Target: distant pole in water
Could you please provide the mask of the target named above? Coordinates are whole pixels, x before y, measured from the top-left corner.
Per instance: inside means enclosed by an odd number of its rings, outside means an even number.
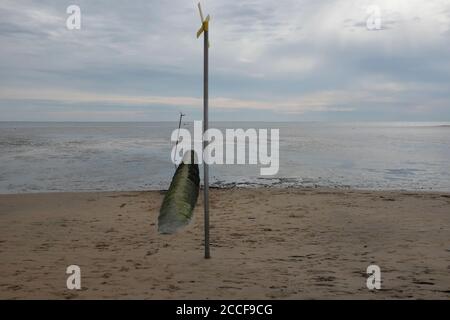
[[[198,3],[198,7],[200,15],[202,25],[196,34],[198,39],[203,32],[204,36],[204,93],[203,106],[204,104],[203,113],[203,135],[208,129],[208,53],[209,45],[208,32],[210,16],[208,15],[204,20],[200,3]],[[204,255],[205,259],[209,259],[210,257],[209,229],[209,175],[208,164],[203,160],[204,174]],[[203,138],[203,151],[206,147],[207,143]]]
[[[180,114],[178,129],[177,138],[175,149],[174,158],[175,159],[177,153],[175,152],[177,152],[177,148],[179,141],[179,135],[181,126],[182,118],[187,114],[183,114],[181,111]],[[175,170],[177,167],[176,162],[175,164]]]

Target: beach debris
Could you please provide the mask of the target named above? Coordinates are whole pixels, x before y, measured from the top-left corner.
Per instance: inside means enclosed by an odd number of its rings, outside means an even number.
[[[171,234],[175,232],[180,228],[186,225],[190,222],[198,197],[200,184],[199,169],[197,162],[195,159],[195,153],[193,150],[186,152],[172,179],[169,189],[166,194],[162,203],[158,220],[158,232],[165,234]]]

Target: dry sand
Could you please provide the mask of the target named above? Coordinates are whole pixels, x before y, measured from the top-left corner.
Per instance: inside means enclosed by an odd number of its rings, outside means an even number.
[[[0,195],[0,298],[7,299],[37,298],[76,299],[96,298],[197,299],[256,299],[277,298],[300,299],[319,298],[372,299],[401,298],[450,299],[450,195],[439,193],[387,192],[314,189],[230,189],[211,191],[212,227],[211,231],[212,259],[204,260],[202,254],[202,201],[200,197],[192,224],[175,235],[159,235],[155,224],[163,195],[159,192],[76,193]],[[366,267],[371,264],[380,265],[382,274],[382,290],[371,291],[366,288]],[[66,267],[72,264],[81,266],[82,290],[72,291],[66,288]]]

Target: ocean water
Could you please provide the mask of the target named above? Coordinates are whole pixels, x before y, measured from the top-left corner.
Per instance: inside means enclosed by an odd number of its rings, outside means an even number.
[[[218,122],[209,125],[216,128],[278,128],[280,132],[280,168],[278,174],[272,177],[260,176],[260,165],[211,165],[210,170],[212,184],[216,187],[249,187],[262,186],[285,187],[323,187],[386,190],[419,190],[450,191],[450,123],[290,123]],[[164,122],[142,123],[60,123],[0,122],[0,193],[17,193],[75,191],[155,190],[167,188],[175,169],[170,160],[170,155],[173,145],[169,139],[177,123]],[[184,123],[184,127],[192,130],[192,123]]]

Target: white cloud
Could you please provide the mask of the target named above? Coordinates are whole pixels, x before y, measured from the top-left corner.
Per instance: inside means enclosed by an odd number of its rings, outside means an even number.
[[[205,2],[205,12],[212,14],[211,31],[210,71],[212,104],[225,109],[258,109],[284,113],[293,113],[361,110],[366,103],[391,104],[398,102],[404,104],[435,99],[450,101],[441,88],[450,86],[448,55],[450,48],[450,0],[337,0],[331,1],[295,0],[271,1],[267,0],[217,1]],[[140,105],[201,106],[202,41],[195,38],[195,33],[200,24],[195,1],[173,0],[169,2],[137,0],[132,5],[122,1],[78,1],[82,11],[82,30],[75,32],[65,29],[66,7],[59,1],[15,1],[5,0],[0,3],[2,18],[0,25],[0,57],[2,100],[10,99],[12,92],[15,100],[45,100]],[[379,5],[384,30],[372,32],[365,28],[367,5]]]

